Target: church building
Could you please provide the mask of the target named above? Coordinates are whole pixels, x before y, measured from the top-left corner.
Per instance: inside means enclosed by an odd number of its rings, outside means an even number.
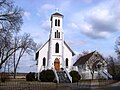
[[[75,54],[69,46],[65,41],[64,39],[63,26],[62,28],[63,20],[63,15],[57,12],[53,14],[52,14],[50,19],[51,23],[51,28],[49,37],[48,41],[39,48],[36,52],[37,68],[38,78],[39,80],[39,73],[43,70],[45,70],[50,69],[54,71],[56,78],[56,80],[60,83],[66,82],[68,83],[72,82],[72,78],[69,74],[69,73],[71,70],[75,70],[78,71],[81,77],[81,79],[99,79],[99,77],[101,77],[107,79],[112,78],[107,71],[107,63],[106,63],[104,58],[97,52],[95,51],[83,56],[79,57],[73,65],[73,63],[72,58]],[[64,72],[64,73],[62,72],[63,70]],[[66,76],[67,74],[67,78]]]
[[[61,14],[57,12],[53,14],[52,14],[50,19],[51,23],[51,28],[49,38],[47,42],[37,50],[36,54],[36,58],[38,66],[38,73],[42,71],[44,69],[53,69],[57,71],[60,71],[61,68],[69,69],[72,65],[72,59],[71,59],[74,54],[75,56],[75,54],[65,41],[64,39],[63,26],[62,28],[63,21],[63,17],[65,17]]]

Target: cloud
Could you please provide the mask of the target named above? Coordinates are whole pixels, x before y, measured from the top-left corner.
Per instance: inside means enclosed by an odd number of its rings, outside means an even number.
[[[85,45],[86,43],[86,41],[79,39],[68,39],[67,41],[68,45],[70,45],[72,47],[80,47]],[[74,41],[74,42],[73,43],[73,41]]]
[[[53,4],[46,3],[39,7],[38,10],[37,15],[40,16],[41,16],[42,13],[42,16],[44,12],[44,15],[50,13],[55,12],[55,11],[57,8],[60,13],[61,11],[64,12],[69,11],[71,3],[72,0],[66,0],[63,2],[58,0],[57,2],[56,0],[56,4],[52,3]],[[48,15],[47,17],[49,17]]]
[[[41,23],[41,28],[45,30],[46,31],[50,31],[50,20],[48,19],[44,21]]]
[[[111,2],[107,0],[105,3],[105,1],[91,8],[84,11],[79,12],[75,13],[72,19],[72,23],[71,25],[78,30],[83,34],[89,37],[94,39],[101,38],[106,38],[110,37],[110,35],[114,32],[116,32],[120,30],[120,15],[119,17],[120,13],[120,4],[119,6],[120,0],[112,0]]]
[[[24,11],[24,17],[26,17],[29,21],[30,19],[31,13],[26,11],[25,13]]]
[[[68,0],[64,1],[64,3],[62,3],[57,7],[60,11],[64,12],[69,11],[71,4],[71,0]]]
[[[40,16],[41,16],[41,14],[46,16],[46,13],[47,15],[49,11],[51,11],[55,10],[55,5],[49,4],[44,4],[39,8],[38,9],[37,15]]]
[[[81,1],[86,3],[90,3],[94,0],[81,0]]]
[[[41,9],[47,11],[48,10],[55,9],[55,6],[51,4],[43,4],[45,5],[41,6]]]

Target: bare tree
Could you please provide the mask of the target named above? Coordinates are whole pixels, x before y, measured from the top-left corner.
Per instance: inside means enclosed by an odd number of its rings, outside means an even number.
[[[3,36],[3,39],[0,46],[1,51],[0,49],[1,53],[1,55],[0,60],[1,58],[0,67],[2,67],[2,64],[6,62],[9,58],[10,57],[15,53],[13,52],[15,52],[20,48],[23,46],[19,44],[18,43],[16,47],[14,47],[14,43],[13,40],[9,34],[8,32],[5,36],[4,38]]]
[[[108,66],[108,72],[113,76],[113,80],[114,79],[120,80],[120,65],[117,61],[117,58],[115,58],[111,56],[110,55],[107,59],[108,63],[109,61]]]
[[[120,59],[120,37],[118,37],[117,41],[116,39],[115,51],[117,53],[119,61]]]
[[[14,5],[13,1],[11,0],[0,0],[0,24],[1,28],[0,26],[0,31],[4,31],[2,30],[6,31],[7,30],[15,31],[19,31],[22,23],[23,23],[22,17],[23,15],[23,10],[15,6]]]
[[[114,77],[116,75],[116,71],[115,64],[116,58],[115,58],[111,56],[110,55],[107,59],[106,57],[108,64],[108,72]]]
[[[20,47],[18,51],[14,53],[14,79],[16,75],[16,71],[19,63],[23,55],[26,53],[30,55],[34,53],[35,53],[36,49],[37,49],[37,45],[33,40],[30,35],[30,34],[25,33],[23,36],[17,36],[15,39],[15,44],[16,42],[15,48],[17,44],[20,43],[22,47],[21,48]],[[15,55],[16,54],[18,55]]]
[[[82,54],[83,56],[89,54],[89,51],[83,51]]]
[[[18,32],[19,30],[20,32],[20,28],[23,22],[22,23],[23,19],[22,21],[23,10],[13,5],[15,4],[11,1],[13,0],[0,0],[0,68],[2,67],[2,63],[3,65],[13,53],[20,48],[22,47],[19,45],[16,46],[18,47],[14,47],[13,38],[13,34]]]

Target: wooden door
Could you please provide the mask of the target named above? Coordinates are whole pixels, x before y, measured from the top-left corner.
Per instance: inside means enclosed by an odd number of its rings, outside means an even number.
[[[60,71],[60,62],[58,58],[56,58],[54,62],[54,67],[56,71]]]

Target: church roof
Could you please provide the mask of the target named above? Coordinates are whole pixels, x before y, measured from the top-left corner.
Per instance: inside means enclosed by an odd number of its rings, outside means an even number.
[[[63,16],[63,15],[57,12],[52,14],[53,15]]]
[[[54,12],[51,16],[51,19],[49,20],[52,20],[52,17],[55,16],[60,16],[65,17],[63,15],[57,12],[55,14]]]
[[[64,42],[64,43],[67,47],[72,53],[72,56],[76,55],[75,54],[65,41]]]
[[[86,55],[80,57],[73,65],[73,66],[77,66],[83,64],[85,64],[87,60],[88,62],[89,58],[97,51],[94,51]]]
[[[50,39],[47,41],[39,48],[38,49],[36,52],[40,51],[50,40]]]
[[[48,43],[50,39],[48,41],[39,48],[38,49],[36,52],[35,59],[36,61],[38,59],[39,55],[39,51]]]
[[[35,60],[36,58],[36,61],[38,57],[37,53],[50,41],[50,39],[49,39],[46,43],[41,46],[36,52]],[[73,57],[75,54],[65,41],[64,42],[64,43],[69,50],[71,51]]]

